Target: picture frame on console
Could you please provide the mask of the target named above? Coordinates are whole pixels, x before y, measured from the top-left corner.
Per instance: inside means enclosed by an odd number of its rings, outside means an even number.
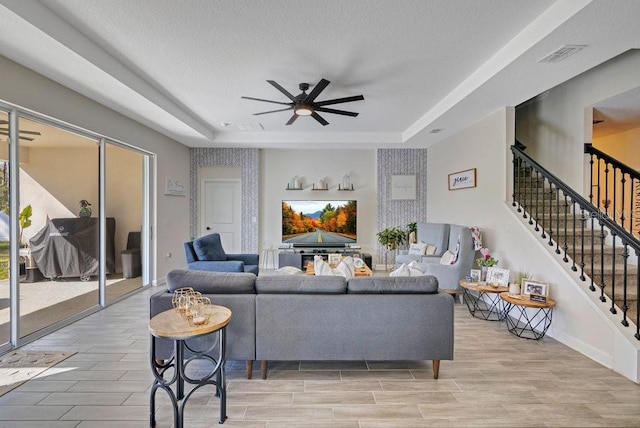
[[[476,283],[480,282],[481,276],[481,270],[479,269],[471,269],[470,272],[470,276],[471,282]]]
[[[337,253],[333,253],[335,254],[328,254],[327,259],[328,257],[327,263],[332,267],[336,267],[341,261],[341,254]]]
[[[508,286],[510,274],[510,270],[492,267],[488,267],[486,281],[489,284],[498,284],[501,286]]]
[[[544,296],[548,296],[549,288],[548,284],[527,279],[522,280],[522,295],[526,296],[530,296],[532,294],[540,295]]]

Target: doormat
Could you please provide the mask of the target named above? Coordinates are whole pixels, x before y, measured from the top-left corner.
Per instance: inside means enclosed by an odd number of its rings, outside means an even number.
[[[15,350],[0,356],[0,396],[1,396],[71,356],[76,352],[42,351]]]

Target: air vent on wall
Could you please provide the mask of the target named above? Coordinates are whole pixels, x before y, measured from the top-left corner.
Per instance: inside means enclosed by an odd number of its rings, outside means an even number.
[[[566,59],[570,56],[584,49],[588,45],[564,45],[542,58],[537,61],[539,63],[557,63],[562,61]]]

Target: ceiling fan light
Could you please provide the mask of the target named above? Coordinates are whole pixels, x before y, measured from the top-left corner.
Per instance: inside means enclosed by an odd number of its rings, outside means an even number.
[[[296,115],[301,116],[309,116],[313,114],[313,110],[311,106],[305,105],[299,105],[295,107],[294,111]]]

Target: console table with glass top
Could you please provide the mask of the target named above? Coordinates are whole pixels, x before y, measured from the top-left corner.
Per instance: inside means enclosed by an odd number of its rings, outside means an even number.
[[[463,299],[471,315],[477,318],[490,321],[502,321],[505,315],[503,302],[500,298],[500,293],[508,291],[508,287],[502,286],[494,287],[482,282],[476,283],[468,282],[460,279],[459,284],[464,289]]]

